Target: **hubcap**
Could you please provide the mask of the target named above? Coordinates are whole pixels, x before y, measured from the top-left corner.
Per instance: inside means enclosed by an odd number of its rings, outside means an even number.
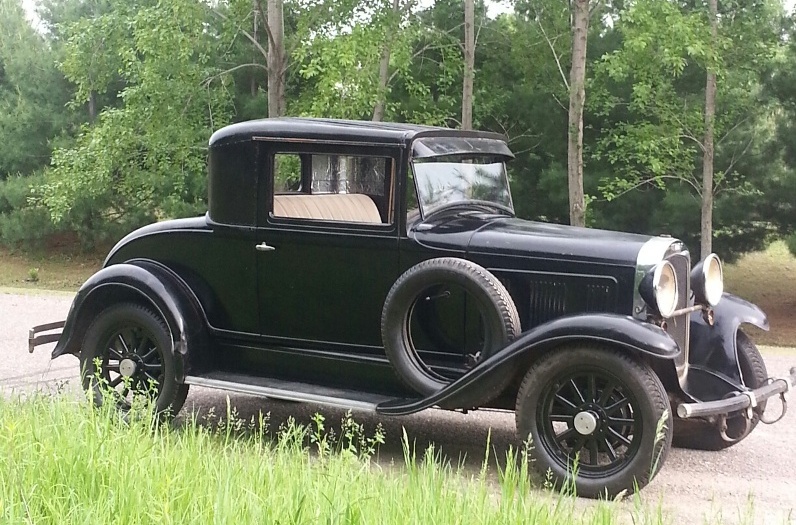
[[[574,418],[574,426],[577,432],[582,435],[589,435],[593,433],[597,427],[598,419],[592,412],[584,411],[577,414]]]
[[[129,359],[123,359],[119,364],[119,371],[122,376],[128,378],[134,376],[137,370],[136,364],[133,360],[128,358]]]
[[[619,471],[633,459],[641,445],[642,421],[634,393],[618,376],[606,371],[584,367],[564,371],[551,379],[545,387],[540,400],[543,409],[537,412],[537,420],[541,431],[540,443],[562,467],[568,468],[576,457],[579,462],[579,475],[587,477],[603,477]]]
[[[155,398],[159,393],[159,388],[163,384],[164,368],[161,349],[154,334],[145,327],[137,323],[132,322],[120,326],[109,334],[103,345],[104,350],[101,372],[108,387],[119,396],[119,405],[129,407],[134,397],[140,395]]]

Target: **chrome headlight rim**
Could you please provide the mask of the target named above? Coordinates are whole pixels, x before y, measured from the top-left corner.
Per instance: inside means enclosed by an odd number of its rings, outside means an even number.
[[[658,263],[651,269],[647,273],[639,286],[639,291],[646,304],[651,309],[663,318],[669,318],[673,316],[677,310],[679,298],[679,287],[675,269],[672,263],[667,260],[663,260]]]
[[[694,269],[692,273],[692,287],[694,291],[695,301],[701,304],[705,304],[711,307],[715,307],[720,301],[723,295],[724,290],[723,271],[723,265],[719,257],[715,253],[711,253],[702,260]]]

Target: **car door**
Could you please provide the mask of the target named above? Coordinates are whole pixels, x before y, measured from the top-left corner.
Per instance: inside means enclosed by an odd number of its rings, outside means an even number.
[[[257,279],[261,336],[268,346],[290,354],[280,362],[296,364],[299,357],[324,355],[328,360],[315,360],[306,367],[335,367],[335,359],[350,357],[379,359],[384,356],[380,332],[381,310],[388,291],[399,275],[398,229],[395,202],[395,175],[401,149],[384,147],[357,148],[329,145],[274,143],[267,146],[263,159],[267,190],[261,196],[261,226],[258,230]]]

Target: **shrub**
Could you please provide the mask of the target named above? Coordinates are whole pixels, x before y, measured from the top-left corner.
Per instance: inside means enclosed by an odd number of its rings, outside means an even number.
[[[795,232],[786,237],[785,241],[790,253],[796,256],[796,232]]]

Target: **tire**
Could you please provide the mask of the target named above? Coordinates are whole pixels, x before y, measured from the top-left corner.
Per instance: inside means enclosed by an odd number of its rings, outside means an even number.
[[[103,310],[89,327],[85,335],[80,355],[81,370],[83,387],[93,395],[94,401],[98,406],[107,398],[109,391],[117,397],[117,404],[121,411],[128,411],[136,396],[146,396],[153,400],[155,412],[160,415],[175,415],[182,407],[188,394],[188,385],[177,383],[172,339],[167,325],[160,316],[148,308],[132,303],[122,303]]]
[[[381,328],[386,354],[400,380],[408,387],[425,396],[435,393],[450,383],[456,377],[443,375],[431,364],[424,362],[413,341],[412,330],[413,313],[418,302],[430,290],[442,287],[454,287],[463,289],[468,300],[473,299],[483,324],[483,342],[478,353],[471,357],[472,365],[492,355],[521,333],[521,326],[517,310],[508,292],[501,282],[488,271],[475,263],[460,258],[436,258],[419,263],[408,270],[398,279],[389,292],[382,311]],[[458,402],[476,406],[490,401],[501,393],[512,380],[511,372],[494,374],[490,382],[466,399],[460,397]],[[444,350],[450,351],[450,343],[440,331],[432,330],[430,336],[440,342]],[[462,363],[467,360],[466,351],[460,348]]]
[[[519,389],[515,413],[518,432],[523,439],[530,438],[530,469],[542,480],[551,481],[557,489],[574,489],[577,496],[614,498],[624,491],[632,493],[648,484],[664,463],[671,445],[672,419],[667,394],[659,379],[649,366],[630,355],[608,347],[581,344],[559,348],[544,355],[530,367]],[[576,455],[578,459],[574,477],[573,466]]]
[[[685,420],[677,418],[675,422],[674,447],[698,450],[717,451],[728,448],[740,442],[750,434],[760,422],[760,416],[765,410],[766,402],[761,402],[755,410],[747,430],[746,416],[738,415],[726,419],[727,428],[726,433],[731,440],[727,440],[722,437],[718,424],[703,420]],[[738,330],[736,337],[738,361],[744,385],[754,390],[765,385],[769,376],[763,358],[753,341],[743,331]]]

